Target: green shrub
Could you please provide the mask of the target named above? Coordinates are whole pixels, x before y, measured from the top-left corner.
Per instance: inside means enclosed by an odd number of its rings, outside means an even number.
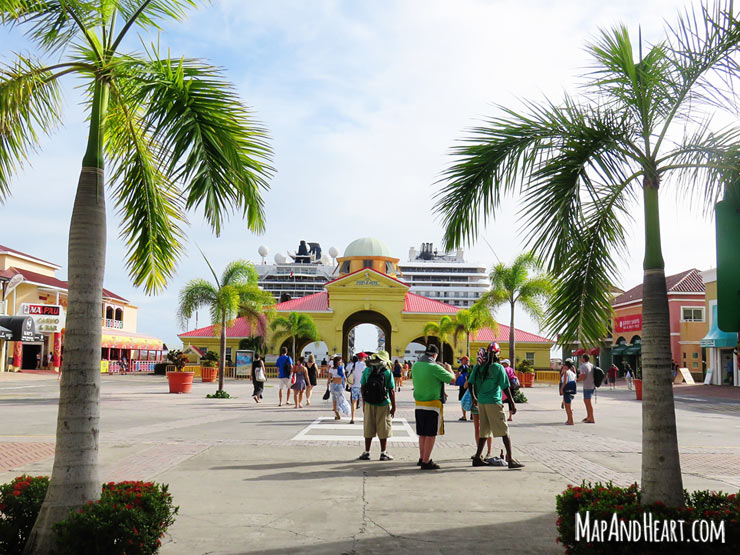
[[[527,403],[528,401],[527,397],[525,395],[522,391],[521,389],[520,389],[515,392],[513,396],[514,402],[518,404],[523,403]]]
[[[713,554],[736,553],[740,550],[740,496],[721,492],[698,491],[691,493],[685,492],[685,507],[676,508],[668,507],[659,502],[649,505],[640,505],[640,492],[636,483],[626,488],[614,485],[610,482],[605,484],[597,483],[593,485],[585,482],[580,486],[570,486],[556,498],[558,517],[556,524],[559,535],[557,541],[563,544],[566,554],[575,555],[590,553],[631,555],[644,553],[657,554],[664,553],[674,555],[696,553],[698,546],[691,541],[693,521],[710,520],[716,523],[724,522],[724,544],[717,541],[700,546]],[[648,542],[643,536],[637,541],[610,541],[590,543],[584,539],[576,542],[576,514],[586,516],[587,511],[591,520],[610,521],[616,517],[618,523],[634,521],[643,522],[645,517],[660,521],[683,521],[683,541]]]
[[[16,478],[12,482],[0,485],[0,553],[12,555],[21,554],[39,512],[48,487],[49,479],[43,476],[32,477],[24,475]]]
[[[227,399],[232,398],[226,391],[222,390],[217,390],[217,392],[213,394],[207,394],[205,398]]]

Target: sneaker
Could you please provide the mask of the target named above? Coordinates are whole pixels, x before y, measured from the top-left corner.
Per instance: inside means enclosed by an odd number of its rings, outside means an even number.
[[[354,420],[350,420],[350,424],[354,424],[356,422]]]
[[[465,417],[461,417],[457,420],[462,421],[467,421],[467,418]]]
[[[490,464],[486,462],[483,458],[479,457],[476,457],[472,459],[472,466],[475,467],[486,466],[490,466]]]
[[[368,452],[363,452],[358,458],[358,460],[370,460],[370,453]]]
[[[440,466],[432,460],[430,458],[430,461],[426,463],[422,462],[420,466],[421,470],[435,470],[440,469]]]
[[[394,459],[391,455],[386,452],[382,452],[380,455],[380,456],[379,460],[384,461],[389,461]]]
[[[419,458],[417,464],[417,466],[422,466],[423,462],[421,458]]]

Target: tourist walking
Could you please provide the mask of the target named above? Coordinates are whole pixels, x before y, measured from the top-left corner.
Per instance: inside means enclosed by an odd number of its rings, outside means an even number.
[[[634,373],[629,363],[625,363],[625,370],[624,368],[626,383],[627,381],[628,390],[633,390],[633,385]]]
[[[279,406],[282,406],[283,402],[283,391],[286,390],[286,405],[290,405],[290,394],[292,382],[291,380],[293,363],[292,358],[287,354],[288,352],[287,347],[281,347],[281,353],[276,362],[276,366],[278,371],[279,387]]]
[[[344,395],[345,375],[341,355],[336,354],[330,366],[327,384],[330,390],[335,420],[341,420],[340,412],[346,416],[350,415],[350,407]]]
[[[389,368],[391,362],[386,351],[379,351],[369,358],[360,380],[364,405],[364,416],[363,429],[365,441],[365,451],[360,455],[359,460],[369,460],[372,440],[376,435],[379,439],[381,451],[379,460],[394,460],[387,450],[387,441],[392,435],[392,420],[396,411],[395,388],[394,378]]]
[[[308,358],[307,367],[308,375],[309,379],[306,390],[306,405],[310,407],[311,401],[310,403],[313,389],[317,385],[318,375],[318,367],[314,355],[310,354]]]
[[[474,405],[478,404],[480,423],[480,436],[477,443],[477,449],[472,462],[472,466],[489,466],[489,463],[484,460],[481,455],[487,440],[491,435],[502,438],[506,451],[506,460],[509,469],[521,468],[525,466],[512,457],[512,448],[502,401],[502,392],[507,395],[510,414],[516,414],[516,408],[506,372],[499,362],[500,349],[497,343],[493,342],[484,351],[484,363],[475,366],[470,373],[469,382],[472,386],[471,393]]]
[[[618,372],[618,367],[613,363],[608,370],[608,376],[610,387],[613,391],[616,387],[616,383]]]
[[[590,358],[586,353],[581,358],[582,361],[579,367],[579,373],[577,381],[583,381],[583,393],[584,403],[586,407],[587,415],[583,420],[584,423],[595,423],[592,399],[595,391],[595,387],[593,371],[593,364],[589,362]]]
[[[461,402],[466,390],[466,385],[469,369],[469,357],[466,355],[460,358],[461,365],[458,368],[455,383],[458,387],[458,398]],[[462,417],[458,420],[463,421],[467,421],[466,412],[461,403]]]
[[[302,402],[305,391],[309,382],[309,378],[308,371],[305,365],[305,357],[300,356],[296,365],[294,366],[293,371],[294,382],[291,387],[294,393],[294,409],[302,408]]]
[[[264,363],[259,353],[255,353],[252,364],[251,377],[253,388],[253,394],[252,396],[256,403],[259,403],[263,397],[264,386],[266,381],[266,375]]]
[[[438,348],[434,345],[428,345],[424,353],[413,366],[411,371],[414,383],[414,388],[416,431],[419,438],[420,457],[418,463],[422,470],[432,470],[441,468],[431,459],[431,455],[437,435],[444,435],[443,403],[444,383],[454,383],[455,376],[448,363],[443,367],[436,363]]]
[[[350,407],[351,411],[350,420],[350,424],[354,424],[355,413],[360,407],[362,402],[361,383],[363,373],[366,367],[364,360],[367,355],[363,352],[352,357],[351,369],[348,370],[347,377],[351,384],[350,395]]]
[[[393,366],[393,373],[394,381],[396,385],[398,392],[400,392],[403,380],[402,371],[403,373],[402,367],[398,360],[396,359]]]
[[[561,378],[559,386],[560,395],[563,397],[563,404],[566,411],[567,417],[566,425],[574,425],[572,406],[573,399],[577,391],[576,376],[574,369],[573,361],[566,360],[561,369]]]

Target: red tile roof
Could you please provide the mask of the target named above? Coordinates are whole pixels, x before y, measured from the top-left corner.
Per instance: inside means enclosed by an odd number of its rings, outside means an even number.
[[[286,311],[290,312],[294,311],[301,312],[329,311],[329,295],[327,291],[321,292],[283,302],[276,305],[275,309],[282,312]]]
[[[53,287],[68,291],[68,282],[60,280],[56,278],[48,276],[27,270],[12,267],[0,273],[6,277],[11,277],[16,274],[21,274],[26,281],[32,282],[44,286]],[[103,289],[103,298],[128,302],[126,299],[106,289]]]
[[[404,312],[419,313],[442,314],[456,314],[460,309],[460,308],[435,300],[415,294],[407,292],[405,297]]]
[[[243,338],[253,336],[251,324],[243,317],[235,319],[232,327],[227,326],[226,331],[227,338]],[[215,326],[211,325],[179,334],[178,337],[183,338],[193,338],[216,337],[219,335],[215,331]]]
[[[470,335],[470,341],[476,341],[490,342],[495,341],[499,343],[508,343],[510,327],[499,323],[497,335],[489,328],[484,328]],[[516,342],[539,343],[554,343],[553,340],[520,330],[515,328],[514,338]]]
[[[43,264],[51,266],[57,268],[61,267],[56,264],[39,258],[23,252],[1,245],[0,246],[0,254],[6,253],[19,255],[34,260]]]
[[[680,273],[666,277],[666,287],[669,294],[672,292],[695,293],[705,293],[705,288],[701,274],[698,269],[691,269]],[[618,305],[633,302],[641,301],[643,296],[643,285],[641,284],[618,296],[612,301],[612,305]]]

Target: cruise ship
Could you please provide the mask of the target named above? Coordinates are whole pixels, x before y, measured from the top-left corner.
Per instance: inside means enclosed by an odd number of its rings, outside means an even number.
[[[409,249],[408,263],[399,263],[398,267],[401,273],[401,279],[411,286],[411,292],[463,308],[469,308],[490,286],[488,275],[485,265],[465,262],[463,249],[459,249],[454,253],[439,252],[431,243],[422,243],[418,251],[414,246]]]

